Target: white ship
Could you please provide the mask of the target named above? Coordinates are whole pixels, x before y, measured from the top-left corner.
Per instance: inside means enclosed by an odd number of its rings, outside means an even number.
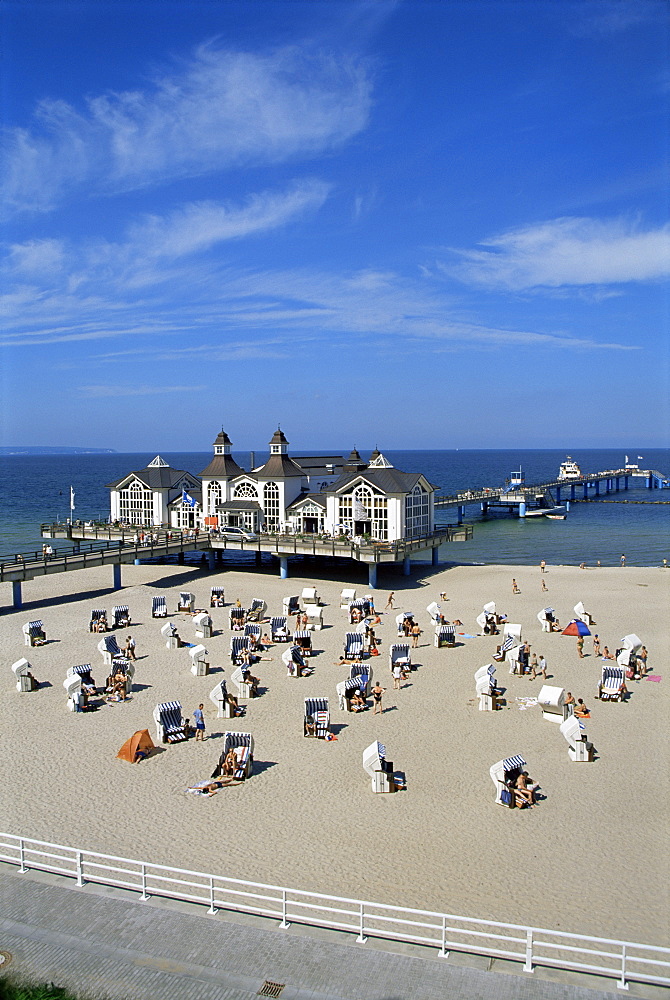
[[[580,468],[576,462],[569,456],[567,456],[566,460],[560,465],[558,477],[559,481],[582,479],[582,473]]]

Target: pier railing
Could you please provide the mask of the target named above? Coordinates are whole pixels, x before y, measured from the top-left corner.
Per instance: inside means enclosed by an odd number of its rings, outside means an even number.
[[[0,861],[18,866],[19,872],[45,871],[74,880],[79,887],[91,882],[136,893],[143,902],[153,896],[179,900],[204,907],[212,916],[219,910],[253,915],[277,921],[281,929],[294,923],[352,933],[361,944],[369,937],[436,948],[438,956],[446,958],[451,951],[483,956],[519,963],[524,972],[532,973],[536,967],[548,967],[596,975],[615,980],[618,988],[627,990],[629,981],[670,987],[670,948],[443,913],[349,898],[161,865],[0,833]]]

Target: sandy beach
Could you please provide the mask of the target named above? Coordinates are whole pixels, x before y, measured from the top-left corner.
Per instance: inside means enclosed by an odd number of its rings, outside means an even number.
[[[269,568],[211,573],[177,566],[124,566],[122,592],[110,591],[110,569],[51,576],[24,585],[25,609],[12,612],[9,584],[0,588],[4,611],[0,620],[3,652],[0,742],[4,779],[0,793],[1,827],[7,832],[124,856],[358,898],[658,944],[668,943],[667,875],[669,642],[667,624],[670,572],[655,568],[581,569],[548,565],[543,594],[538,566],[414,567],[411,577],[381,573],[375,601],[381,611],[392,588],[399,610],[413,611],[425,632],[412,656],[417,668],[400,691],[393,691],[387,649],[396,640],[395,611],[382,615],[380,656],[371,662],[385,689],[383,715],[340,713],[335,688],[347,670],[337,665],[348,620],[338,597],[343,586],[353,585],[361,597],[368,591],[359,570],[329,569],[329,579],[298,577],[318,563],[291,566],[292,579],[283,582]],[[257,664],[263,696],[248,702],[246,719],[218,720],[208,694],[223,671],[230,678],[228,608],[211,610],[217,635],[205,642],[214,671],[207,677],[192,677],[187,649],[169,652],[150,613],[152,595],[165,594],[174,613],[179,589],[194,591],[197,607],[207,608],[212,584],[225,586],[227,604],[263,597],[271,614],[280,614],[282,598],[315,584],[324,606],[324,630],[313,634],[313,676],[289,679],[281,661],[284,645],[270,648],[274,661]],[[498,639],[477,634],[476,616],[491,599],[514,622],[521,622],[533,652],[547,656],[549,682],[566,688],[592,708],[586,729],[598,752],[593,764],[573,764],[557,726],[543,720],[538,706],[522,711],[516,699],[537,696],[542,685],[498,667],[499,684],[506,688],[506,708],[493,714],[477,711],[473,672],[490,661]],[[88,627],[91,608],[129,604],[133,626],[116,634],[136,637],[138,659],[132,700],[79,715],[68,711],[62,682],[70,665],[91,662],[98,686],[107,673]],[[536,614],[549,604],[566,624],[580,599],[594,616],[602,644],[614,651],[625,633],[636,632],[648,648],[650,673],[662,679],[629,682],[631,696],[624,704],[595,700],[602,664],[586,638],[584,659],[578,659],[575,639],[542,632]],[[179,699],[188,717],[204,701],[208,739],[172,745],[136,766],[115,759],[121,745],[135,730],[147,727],[155,740],[152,712],[158,701]],[[218,761],[226,728],[254,734],[256,767],[251,780],[205,799],[184,793],[187,786],[208,777]],[[488,768],[498,759],[522,753],[545,798],[531,811],[496,807]],[[407,790],[394,795],[374,795],[361,763],[362,750],[377,738],[386,744],[388,758],[407,775]],[[328,695],[337,741],[306,740],[302,734],[303,698]],[[426,606],[446,592],[445,617],[462,619],[466,634],[455,648],[435,649]],[[25,654],[43,688],[33,693],[18,694],[10,665]],[[21,625],[43,618],[50,642],[41,648],[24,648]],[[189,615],[170,613],[184,641],[195,641],[195,630]],[[513,576],[522,593],[512,595]]]

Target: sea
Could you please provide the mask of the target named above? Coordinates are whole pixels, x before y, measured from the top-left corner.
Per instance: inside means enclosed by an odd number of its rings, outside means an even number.
[[[443,563],[534,565],[542,559],[553,564],[618,566],[622,553],[630,565],[661,566],[670,556],[670,490],[648,490],[641,480],[631,479],[629,490],[610,494],[610,499],[651,501],[644,503],[571,503],[566,520],[523,519],[495,514],[483,518],[477,504],[466,506],[465,520],[474,526],[472,541],[441,546],[440,558]],[[109,516],[109,483],[129,472],[142,469],[156,456],[152,453],[18,455],[0,456],[0,558],[41,550],[40,523],[69,518],[71,486],[75,495],[74,518],[102,520]],[[556,450],[436,450],[384,451],[385,457],[400,471],[422,473],[446,496],[470,489],[501,486],[512,472],[522,468],[528,485],[554,480],[567,453]],[[624,467],[626,455],[620,450],[576,450],[570,453],[585,474]],[[212,460],[209,453],[166,453],[161,456],[173,467],[197,474]],[[670,449],[646,449],[639,460],[640,468],[657,470],[670,476]],[[438,524],[456,521],[455,507],[438,513]],[[250,468],[250,453],[234,452],[239,465]],[[250,556],[229,554],[225,559],[245,563]],[[256,466],[268,456],[255,451]],[[629,454],[630,462],[638,461],[638,455]],[[65,547],[67,542],[55,542],[54,547]],[[364,460],[370,454],[361,450]]]

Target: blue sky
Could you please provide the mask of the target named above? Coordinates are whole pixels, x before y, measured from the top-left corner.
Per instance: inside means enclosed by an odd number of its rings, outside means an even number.
[[[4,38],[2,56],[2,399],[4,444],[114,447],[121,451],[207,450],[222,425],[238,449],[263,448],[279,422],[296,451],[336,448],[651,447],[669,443],[667,124],[669,9],[657,0],[606,0],[295,2],[253,0],[70,2],[5,0],[0,11]]]

